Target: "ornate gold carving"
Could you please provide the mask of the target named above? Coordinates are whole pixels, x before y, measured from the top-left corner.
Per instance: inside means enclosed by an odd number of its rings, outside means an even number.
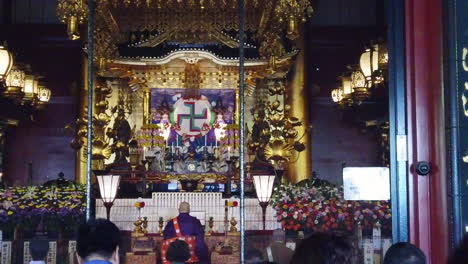
[[[228,1],[222,0],[188,1],[168,0],[102,0],[96,2],[95,57],[98,62],[100,58],[113,59],[117,54],[116,46],[120,43],[135,40],[135,35],[131,32],[142,32],[147,31],[159,33],[148,37],[144,36],[145,41],[136,43],[136,46],[146,46],[153,47],[168,40],[184,43],[199,43],[220,42],[230,47],[238,47],[238,41],[225,33],[233,30],[238,31],[239,4],[237,0]],[[245,2],[245,29],[256,33],[259,41],[265,45],[271,40],[281,43],[279,39],[285,34],[291,39],[297,38],[299,25],[312,15],[313,9],[310,0],[254,0]],[[87,13],[85,0],[59,0],[57,11],[60,20],[68,25],[69,36],[73,39],[79,38],[78,27],[86,19]],[[280,49],[282,45],[275,43],[275,50]],[[279,56],[276,51],[269,56]],[[268,35],[272,33],[274,37]]]
[[[284,98],[285,90],[284,79],[265,79],[263,85],[264,89],[268,90],[268,99],[264,98],[259,101],[258,105],[251,110],[254,116],[254,123],[248,144],[249,150],[258,158],[262,160],[267,160],[281,167],[283,166],[285,162],[294,161],[294,154],[297,154],[305,149],[304,145],[301,141],[307,130],[299,138],[297,127],[302,126],[302,122],[294,117],[290,116],[290,106],[284,103]]]

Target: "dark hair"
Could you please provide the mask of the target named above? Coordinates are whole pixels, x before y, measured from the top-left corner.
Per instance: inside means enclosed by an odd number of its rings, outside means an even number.
[[[384,259],[384,264],[426,264],[426,258],[424,254],[421,249],[409,243],[405,242],[400,242],[391,246],[386,253]]]
[[[100,256],[104,258],[110,259],[118,246],[121,242],[121,238],[119,230],[115,224],[107,220],[103,219],[96,219],[84,224],[79,227],[77,238],[77,252],[80,257],[85,259],[91,255],[96,255]]]
[[[455,250],[450,258],[448,263],[451,264],[463,264],[468,263],[468,253],[467,255],[468,249],[468,235],[465,235],[463,239],[459,245]]]
[[[49,244],[47,240],[43,239],[35,238],[33,238],[30,242],[29,250],[33,261],[43,261],[46,259],[48,252],[49,248]]]
[[[331,233],[315,233],[304,240],[299,245],[294,253],[290,263],[295,264],[350,264],[352,259],[352,247],[345,237]]]
[[[190,255],[190,250],[189,246],[185,241],[177,239],[171,243],[170,243],[169,247],[167,251],[167,260],[171,261],[180,262],[184,262],[190,259],[191,253]]]

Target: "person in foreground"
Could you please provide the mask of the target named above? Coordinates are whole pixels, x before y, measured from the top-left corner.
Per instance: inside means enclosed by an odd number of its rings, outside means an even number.
[[[459,245],[452,254],[448,262],[450,264],[464,264],[468,263],[468,235],[465,235],[463,239]]]
[[[327,233],[315,233],[301,242],[297,248],[291,260],[290,264],[351,264],[352,258],[352,247],[348,241],[343,237],[335,234]]]
[[[104,219],[98,219],[94,220],[91,220],[87,223],[80,226],[78,231],[77,240],[77,258],[79,264],[119,264],[119,247],[121,240],[120,231],[114,223]]]
[[[29,248],[32,261],[29,262],[29,264],[46,264],[46,258],[48,253],[49,247],[48,241],[42,239],[36,238],[35,238],[30,241],[30,246]]]
[[[166,255],[167,260],[171,262],[171,264],[184,264],[189,260],[191,255],[190,252],[189,246],[185,241],[177,239],[171,243],[170,243],[169,247],[167,251],[167,257]]]
[[[384,264],[426,264],[426,258],[422,250],[415,246],[409,243],[405,242],[401,242],[394,244],[389,248],[384,257]]]
[[[200,263],[202,264],[209,263],[208,250],[207,245],[205,244],[203,227],[198,219],[189,215],[190,211],[190,204],[186,202],[182,202],[179,206],[179,215],[175,218],[168,222],[163,232],[164,241],[161,250],[161,257],[164,263],[169,263],[166,259],[167,254],[167,250],[171,242],[175,241],[176,239],[183,240],[189,245],[191,256],[187,263]]]

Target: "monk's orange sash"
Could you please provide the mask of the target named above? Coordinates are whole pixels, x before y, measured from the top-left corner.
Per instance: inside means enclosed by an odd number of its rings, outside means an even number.
[[[188,263],[194,263],[199,262],[199,260],[195,253],[196,251],[196,237],[194,236],[184,236],[181,232],[179,224],[177,218],[174,218],[172,221],[176,235],[177,236],[169,239],[163,240],[161,248],[161,255],[162,263],[165,264],[170,264],[171,262],[166,259],[167,250],[168,250],[170,244],[177,239],[185,241],[189,246],[190,252],[190,256],[189,260],[185,262]]]

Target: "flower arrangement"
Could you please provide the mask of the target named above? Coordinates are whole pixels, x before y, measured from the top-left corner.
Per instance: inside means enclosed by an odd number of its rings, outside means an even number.
[[[352,232],[358,223],[365,232],[372,232],[372,228],[376,226],[381,227],[384,233],[391,231],[391,212],[390,203],[386,201],[344,201],[342,188],[320,179],[314,179],[312,180],[307,180],[295,185],[281,185],[275,189],[270,202],[271,206],[276,210],[276,215],[277,221],[281,223],[282,227],[287,230],[323,231],[338,230]]]
[[[72,184],[71,185],[62,187],[54,186],[9,187],[5,189],[0,189],[0,224],[3,230],[11,230],[17,225],[21,225],[26,229],[34,230],[41,220],[47,226],[48,231],[62,227],[65,229],[73,229],[79,224],[84,221],[84,214],[86,205],[85,198],[86,198],[84,185]]]

